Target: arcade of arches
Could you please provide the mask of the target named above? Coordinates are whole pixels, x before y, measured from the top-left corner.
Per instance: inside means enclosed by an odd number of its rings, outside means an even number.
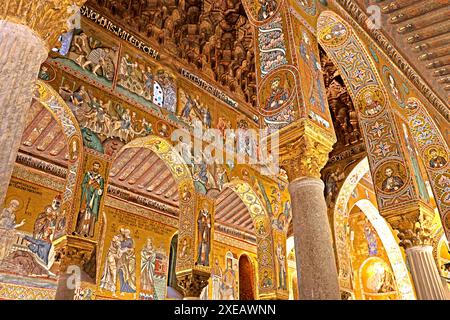
[[[450,298],[450,131],[449,82],[450,67],[449,1],[438,0],[58,0],[3,0],[0,15],[0,299],[131,300],[195,299],[230,300],[278,299],[443,300]]]

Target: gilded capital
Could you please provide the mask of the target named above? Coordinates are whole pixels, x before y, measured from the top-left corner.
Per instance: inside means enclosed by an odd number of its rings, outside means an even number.
[[[186,272],[177,273],[177,281],[178,285],[183,292],[184,297],[200,297],[202,290],[208,285],[208,281],[210,274],[206,272],[198,270],[190,270]]]
[[[332,147],[335,142],[335,137],[331,136],[313,123],[306,119],[298,122],[295,126],[289,126],[289,130],[280,132],[280,157],[281,167],[285,169],[290,181],[294,180],[301,177],[307,177],[320,178],[320,172],[327,162],[329,153],[332,149]]]
[[[53,242],[55,249],[55,262],[59,263],[59,267],[61,272],[65,272],[70,265],[75,265],[80,267],[86,269],[88,263],[92,258],[95,251],[96,246],[96,242],[87,239],[68,235],[70,236],[65,236]]]
[[[48,48],[50,49],[56,45],[59,35],[67,31],[70,21],[74,16],[79,7],[87,1],[85,0],[2,0],[2,4],[0,7],[0,20],[4,20],[19,24],[25,25],[29,28],[44,41]]]
[[[394,230],[398,231],[397,235],[400,241],[400,245],[406,249],[416,246],[430,245],[432,241],[432,223],[434,216],[434,211],[430,208],[420,203],[412,208],[411,207],[403,209],[398,207],[395,212],[389,213],[383,213],[383,215]]]

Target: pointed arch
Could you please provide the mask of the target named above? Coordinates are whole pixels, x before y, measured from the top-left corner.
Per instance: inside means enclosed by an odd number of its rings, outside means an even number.
[[[255,230],[256,236],[257,252],[258,268],[257,272],[259,276],[255,278],[259,280],[258,286],[260,298],[271,297],[276,290],[276,278],[275,269],[274,245],[271,220],[263,203],[251,186],[246,182],[237,178],[233,178],[230,183],[224,184],[224,188],[229,188],[237,194],[248,209],[248,211],[252,219]]]
[[[142,148],[151,150],[155,154],[166,164],[178,186],[180,206],[179,207],[179,214],[178,253],[176,265],[176,272],[184,271],[192,268],[194,261],[195,249],[194,251],[196,228],[195,229],[196,220],[195,210],[197,203],[197,198],[191,173],[188,166],[180,155],[168,140],[158,136],[152,135],[135,139],[130,142],[121,148],[120,152],[117,153],[116,157],[126,149],[135,148]],[[190,250],[183,250],[183,246],[190,247]]]
[[[351,280],[352,270],[350,260],[350,250],[347,241],[347,230],[349,215],[349,211],[347,207],[351,194],[361,180],[369,171],[369,166],[367,157],[366,157],[356,165],[345,180],[340,190],[336,200],[333,212],[334,229],[338,268],[339,282],[341,289],[348,291],[353,291]]]
[[[381,211],[391,210],[395,211],[395,201],[419,200],[419,197],[414,189],[413,175],[409,172],[405,155],[401,148],[400,135],[395,124],[395,115],[403,119],[408,125],[409,132],[413,138],[414,147],[419,152],[430,182],[447,239],[450,237],[450,149],[438,128],[420,100],[414,97],[409,97],[406,101],[399,103],[398,98],[388,95],[385,85],[379,76],[384,70],[377,70],[373,59],[350,25],[334,12],[330,11],[323,11],[318,18],[318,41],[338,68],[358,111],[359,122],[364,133],[365,141],[369,155],[369,165],[373,174],[378,204]],[[399,190],[391,194],[385,194],[380,186],[380,177],[387,166],[397,166],[407,179]],[[369,110],[363,100],[368,93],[377,93],[374,97],[379,99],[381,109],[371,114],[364,114]]]
[[[54,239],[61,237],[66,231],[73,219],[74,214],[73,207],[73,203],[75,195],[75,188],[77,181],[77,176],[81,175],[83,155],[83,142],[81,130],[75,117],[70,108],[60,96],[52,87],[40,80],[36,81],[36,90],[34,99],[46,108],[52,115],[61,127],[67,144],[69,153],[68,170],[61,206],[61,212],[66,212],[66,215],[62,218],[69,222],[63,229],[56,229]]]
[[[170,170],[175,180],[180,183],[185,180],[191,181],[193,187],[192,177],[189,168],[180,155],[175,149],[170,142],[165,139],[158,136],[152,135],[144,137],[135,139],[130,142],[122,147],[121,151],[116,154],[120,154],[124,150],[131,148],[141,148],[148,149],[152,151],[162,160],[163,160]]]
[[[368,161],[374,180],[374,186],[376,191],[378,206],[383,213],[390,212],[394,215],[397,202],[414,201],[419,201],[414,184],[405,152],[402,147],[401,135],[398,130],[388,94],[381,80],[378,72],[370,55],[360,39],[350,25],[334,12],[328,10],[322,12],[318,18],[317,27],[318,41],[329,57],[338,68],[342,78],[356,107],[359,123],[362,130],[368,155]],[[390,168],[398,176],[402,177],[397,188],[391,190],[383,186],[385,171]]]
[[[357,164],[346,178],[341,188],[336,201],[334,209],[334,221],[335,237],[339,274],[339,280],[341,289],[352,292],[351,277],[352,272],[350,257],[350,250],[348,246],[347,235],[347,229],[350,211],[347,207],[351,194],[361,180],[369,171],[367,156]],[[358,201],[355,205],[359,207],[369,220],[377,232],[382,242],[392,266],[394,273],[402,299],[408,300],[415,299],[413,287],[402,255],[399,247],[386,221],[379,213],[377,208],[368,200],[364,199]]]
[[[404,260],[399,246],[392,233],[392,232],[384,218],[380,215],[376,207],[368,199],[362,199],[354,203],[366,216],[376,231],[380,238],[387,255],[393,271],[399,293],[401,296],[402,300],[414,300],[415,298],[413,286]]]

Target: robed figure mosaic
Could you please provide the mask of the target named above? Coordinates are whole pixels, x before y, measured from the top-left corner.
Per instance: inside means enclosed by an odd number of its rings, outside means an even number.
[[[205,266],[209,266],[209,256],[211,244],[211,216],[208,209],[206,207],[200,211],[197,222],[198,226],[198,233],[199,237],[198,242],[198,249],[197,264]]]
[[[101,199],[104,191],[104,179],[99,172],[100,166],[98,162],[93,163],[92,171],[86,171],[81,187],[82,191],[80,210],[77,226],[77,234],[94,237],[95,225],[98,220]]]
[[[155,278],[155,270],[156,260],[157,256],[153,246],[152,240],[148,239],[146,244],[143,248],[141,252],[141,277],[140,281],[141,283],[141,290],[148,292],[154,296],[155,290],[155,286],[154,282]]]
[[[9,254],[15,240],[16,230],[25,224],[25,220],[23,220],[19,223],[16,222],[16,213],[20,205],[19,201],[15,199],[10,201],[8,206],[3,209],[0,215],[0,261],[7,257],[8,253]]]
[[[122,295],[126,293],[136,293],[136,260],[134,240],[132,239],[130,230],[121,228],[120,233],[114,236],[112,240],[106,256],[105,265],[100,284],[100,288],[111,292],[115,295],[117,288],[117,284],[119,284],[119,290]]]

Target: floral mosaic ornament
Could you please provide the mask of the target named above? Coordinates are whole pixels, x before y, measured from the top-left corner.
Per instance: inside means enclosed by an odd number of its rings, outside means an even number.
[[[372,172],[378,173],[375,177],[375,182],[377,186],[377,199],[380,210],[387,210],[394,207],[398,201],[405,201],[419,199],[411,180],[405,174],[408,167],[402,147],[402,141],[397,129],[388,98],[374,65],[360,40],[341,18],[331,11],[323,11],[319,17],[318,22],[318,28],[319,42],[332,60],[339,68],[341,74],[358,109],[358,116],[360,125],[365,137],[371,136],[371,139],[366,138],[365,143],[369,153],[369,161]],[[398,173],[402,173],[402,177],[396,175],[391,177],[396,169]],[[378,169],[383,165],[383,170]]]
[[[433,121],[427,113],[421,101],[415,98],[409,98],[406,102],[404,109],[408,115],[407,118],[412,137],[424,162],[439,211],[444,229],[447,239],[450,239],[450,173],[449,175],[450,167],[449,161],[450,153],[448,147],[441,134],[434,124]]]

